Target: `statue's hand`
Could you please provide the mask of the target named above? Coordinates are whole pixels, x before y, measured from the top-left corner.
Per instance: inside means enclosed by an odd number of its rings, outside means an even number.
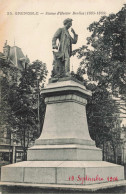
[[[75,32],[73,28],[71,28],[71,31],[74,35],[75,33]]]
[[[58,51],[58,46],[53,46],[53,49],[57,49]]]

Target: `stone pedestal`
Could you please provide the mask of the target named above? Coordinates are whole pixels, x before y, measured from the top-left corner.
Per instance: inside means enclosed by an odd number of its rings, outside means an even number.
[[[43,91],[44,96],[45,94],[46,111],[43,129],[42,133],[39,139],[36,141],[34,146],[28,150],[28,160],[33,160],[31,161],[37,160],[41,161],[46,160],[58,161],[62,160],[67,161],[65,160],[78,161],[83,160],[87,161],[96,160],[102,160],[102,153],[100,149],[96,148],[95,143],[90,137],[88,129],[86,114],[86,105],[87,101],[86,99],[88,95],[91,95],[91,92],[86,90],[84,86],[78,83],[71,80],[66,81],[53,83],[48,84],[48,85]]]
[[[45,97],[46,109],[44,124],[41,136],[35,141],[35,145],[28,149],[27,157],[28,161],[2,167],[2,181],[7,182],[33,183],[65,185],[74,185],[103,183],[108,182],[108,177],[116,178],[116,181],[124,180],[124,170],[123,166],[121,166],[102,161],[102,153],[101,149],[97,148],[94,141],[90,138],[87,121],[86,114],[86,108],[87,98],[92,94],[82,85],[72,80],[63,81],[54,83],[49,83],[46,88],[43,89],[43,93]],[[84,179],[83,183],[81,178]]]

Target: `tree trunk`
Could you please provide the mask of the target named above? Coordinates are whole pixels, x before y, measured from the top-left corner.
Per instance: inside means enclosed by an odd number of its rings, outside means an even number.
[[[114,158],[114,163],[118,163],[117,162],[116,149],[116,145],[115,147],[113,140],[112,143],[113,150]]]
[[[23,140],[24,138],[23,143],[24,143],[23,148],[24,153],[22,154],[24,154],[23,159],[25,162],[26,160],[26,153],[25,140],[25,128],[24,126],[24,129]]]
[[[104,148],[105,150],[104,146],[105,148],[104,141],[103,139],[103,162],[105,158],[104,157]]]

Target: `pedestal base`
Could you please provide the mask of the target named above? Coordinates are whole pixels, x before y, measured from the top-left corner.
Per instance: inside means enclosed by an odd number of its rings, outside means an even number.
[[[61,185],[59,184],[68,185],[90,185],[100,183],[104,183],[124,180],[124,167],[119,165],[114,164],[102,161],[25,161],[27,162],[22,162],[2,167],[2,171],[1,178],[2,182],[9,182],[39,184],[39,183],[44,184],[54,184]]]

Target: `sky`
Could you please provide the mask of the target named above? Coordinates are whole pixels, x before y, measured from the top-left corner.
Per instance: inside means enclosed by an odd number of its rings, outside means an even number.
[[[7,39],[10,46],[14,46],[14,41],[16,46],[20,47],[25,55],[27,54],[31,62],[38,59],[47,64],[47,67],[50,75],[52,68],[53,55],[52,54],[52,38],[54,34],[58,28],[63,27],[63,20],[67,18],[73,18],[73,25],[72,27],[78,35],[78,41],[76,45],[73,45],[73,49],[79,48],[86,43],[86,38],[91,35],[86,28],[93,22],[99,20],[101,16],[105,15],[109,15],[111,13],[117,13],[121,9],[123,5],[126,1],[124,0],[68,0],[9,0],[0,0],[0,52],[2,52],[5,41]],[[71,60],[71,70],[76,71],[79,65],[79,60],[74,56]],[[38,15],[22,15],[17,15],[17,11],[20,14],[23,12],[34,12],[34,13],[38,12]],[[85,14],[80,14],[83,12]],[[48,14],[45,13],[48,12]]]

